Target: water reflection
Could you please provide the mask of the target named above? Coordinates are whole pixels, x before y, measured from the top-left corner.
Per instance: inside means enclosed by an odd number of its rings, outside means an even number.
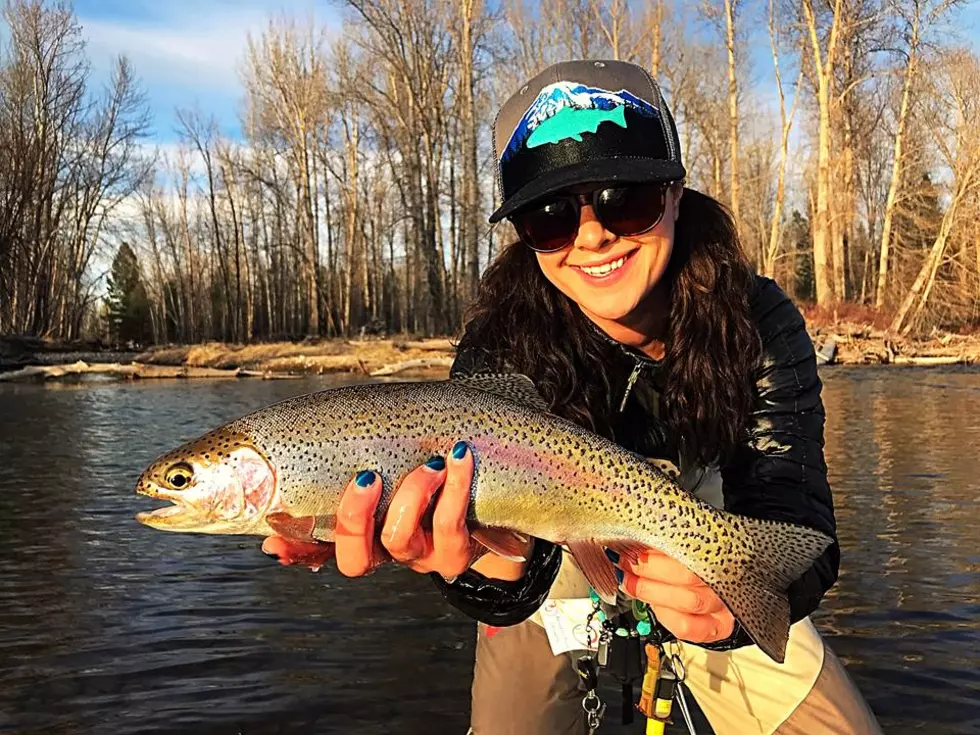
[[[141,527],[132,518],[146,503],[131,492],[138,472],[159,453],[204,430],[274,400],[328,386],[328,379],[275,382],[187,382],[3,387],[0,391],[0,614],[0,731],[50,733],[466,732],[473,625],[439,600],[427,579],[403,570],[385,569],[362,581],[278,567],[258,551],[257,539],[166,534]],[[978,448],[980,373],[967,370],[825,370],[826,453],[833,484],[845,561],[839,582],[816,617],[891,734],[920,730],[980,734],[980,631],[980,554],[977,550]]]
[[[911,731],[914,723],[932,723],[937,732],[980,732],[980,705],[975,694],[980,683],[980,562],[976,542],[980,514],[975,499],[980,488],[978,450],[979,415],[972,408],[980,397],[980,374],[974,371],[868,370],[825,371],[825,403],[828,415],[826,452],[831,473],[844,558],[840,579],[818,616],[818,625],[833,635],[833,647],[844,659],[889,732]]]

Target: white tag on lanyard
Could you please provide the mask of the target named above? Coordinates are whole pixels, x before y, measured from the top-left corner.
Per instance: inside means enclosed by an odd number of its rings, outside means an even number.
[[[589,598],[569,598],[564,599],[548,599],[538,611],[549,640],[553,653],[557,655],[571,651],[596,651],[601,628],[601,622],[594,616],[588,629],[585,622],[593,611],[593,604]]]

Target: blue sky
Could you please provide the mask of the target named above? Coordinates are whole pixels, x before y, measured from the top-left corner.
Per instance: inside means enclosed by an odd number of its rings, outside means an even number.
[[[317,23],[337,24],[337,12],[332,4],[312,0],[76,0],[75,9],[88,44],[88,53],[96,74],[102,77],[120,52],[128,57],[148,96],[154,120],[153,140],[164,144],[176,141],[174,109],[178,106],[193,107],[196,103],[204,113],[213,113],[227,132],[233,132],[237,125],[237,109],[243,92],[237,71],[245,53],[248,34],[259,35],[271,16],[286,11],[293,16],[303,19],[312,13]]]
[[[245,52],[248,33],[259,34],[271,15],[286,12],[299,19],[312,15],[318,23],[339,27],[339,15],[336,4],[327,0],[76,0],[75,7],[88,42],[89,55],[97,74],[105,74],[116,54],[123,53],[128,56],[148,95],[154,119],[153,141],[167,145],[176,141],[174,108],[198,105],[203,112],[215,115],[225,132],[235,134],[237,126],[237,111],[242,92],[238,69]],[[753,46],[754,78],[763,89],[763,99],[773,96],[768,39],[762,35]],[[954,26],[974,48],[980,49],[980,0],[973,0],[962,9]],[[746,8],[747,15],[763,18],[762,6]],[[753,7],[764,0],[748,0]]]

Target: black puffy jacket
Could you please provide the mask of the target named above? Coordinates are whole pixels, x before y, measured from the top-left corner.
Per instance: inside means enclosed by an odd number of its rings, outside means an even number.
[[[799,523],[836,537],[832,495],[827,480],[823,449],[824,412],[814,350],[800,312],[773,280],[757,276],[756,291],[752,299],[752,311],[762,339],[764,353],[756,379],[756,398],[745,442],[721,470],[725,509],[742,515]],[[492,625],[507,626],[527,620],[545,600],[561,563],[561,549],[553,544],[538,540],[523,579],[512,582],[488,579],[471,569],[449,584],[438,575],[431,575],[446,599],[469,616]],[[792,622],[798,621],[815,610],[824,594],[837,581],[840,547],[835,541],[803,576],[789,587]],[[451,374],[459,375],[493,369],[494,358],[464,335],[459,345]],[[624,346],[622,363],[611,367],[614,384],[627,385],[628,377],[635,368],[650,371],[654,384],[660,364]],[[630,425],[637,440],[651,433],[634,429],[645,417],[637,416],[638,402],[630,401],[616,436],[625,447],[651,455],[649,447],[631,446]],[[738,626],[730,638],[704,647],[724,651],[752,642]]]

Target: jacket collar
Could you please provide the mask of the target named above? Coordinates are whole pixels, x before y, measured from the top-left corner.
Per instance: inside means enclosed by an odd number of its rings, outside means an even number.
[[[641,351],[626,345],[614,339],[601,329],[590,319],[586,318],[586,320],[592,330],[608,343],[615,346],[634,361],[639,363],[645,368],[658,368],[663,365],[664,359],[656,360],[650,357]]]

